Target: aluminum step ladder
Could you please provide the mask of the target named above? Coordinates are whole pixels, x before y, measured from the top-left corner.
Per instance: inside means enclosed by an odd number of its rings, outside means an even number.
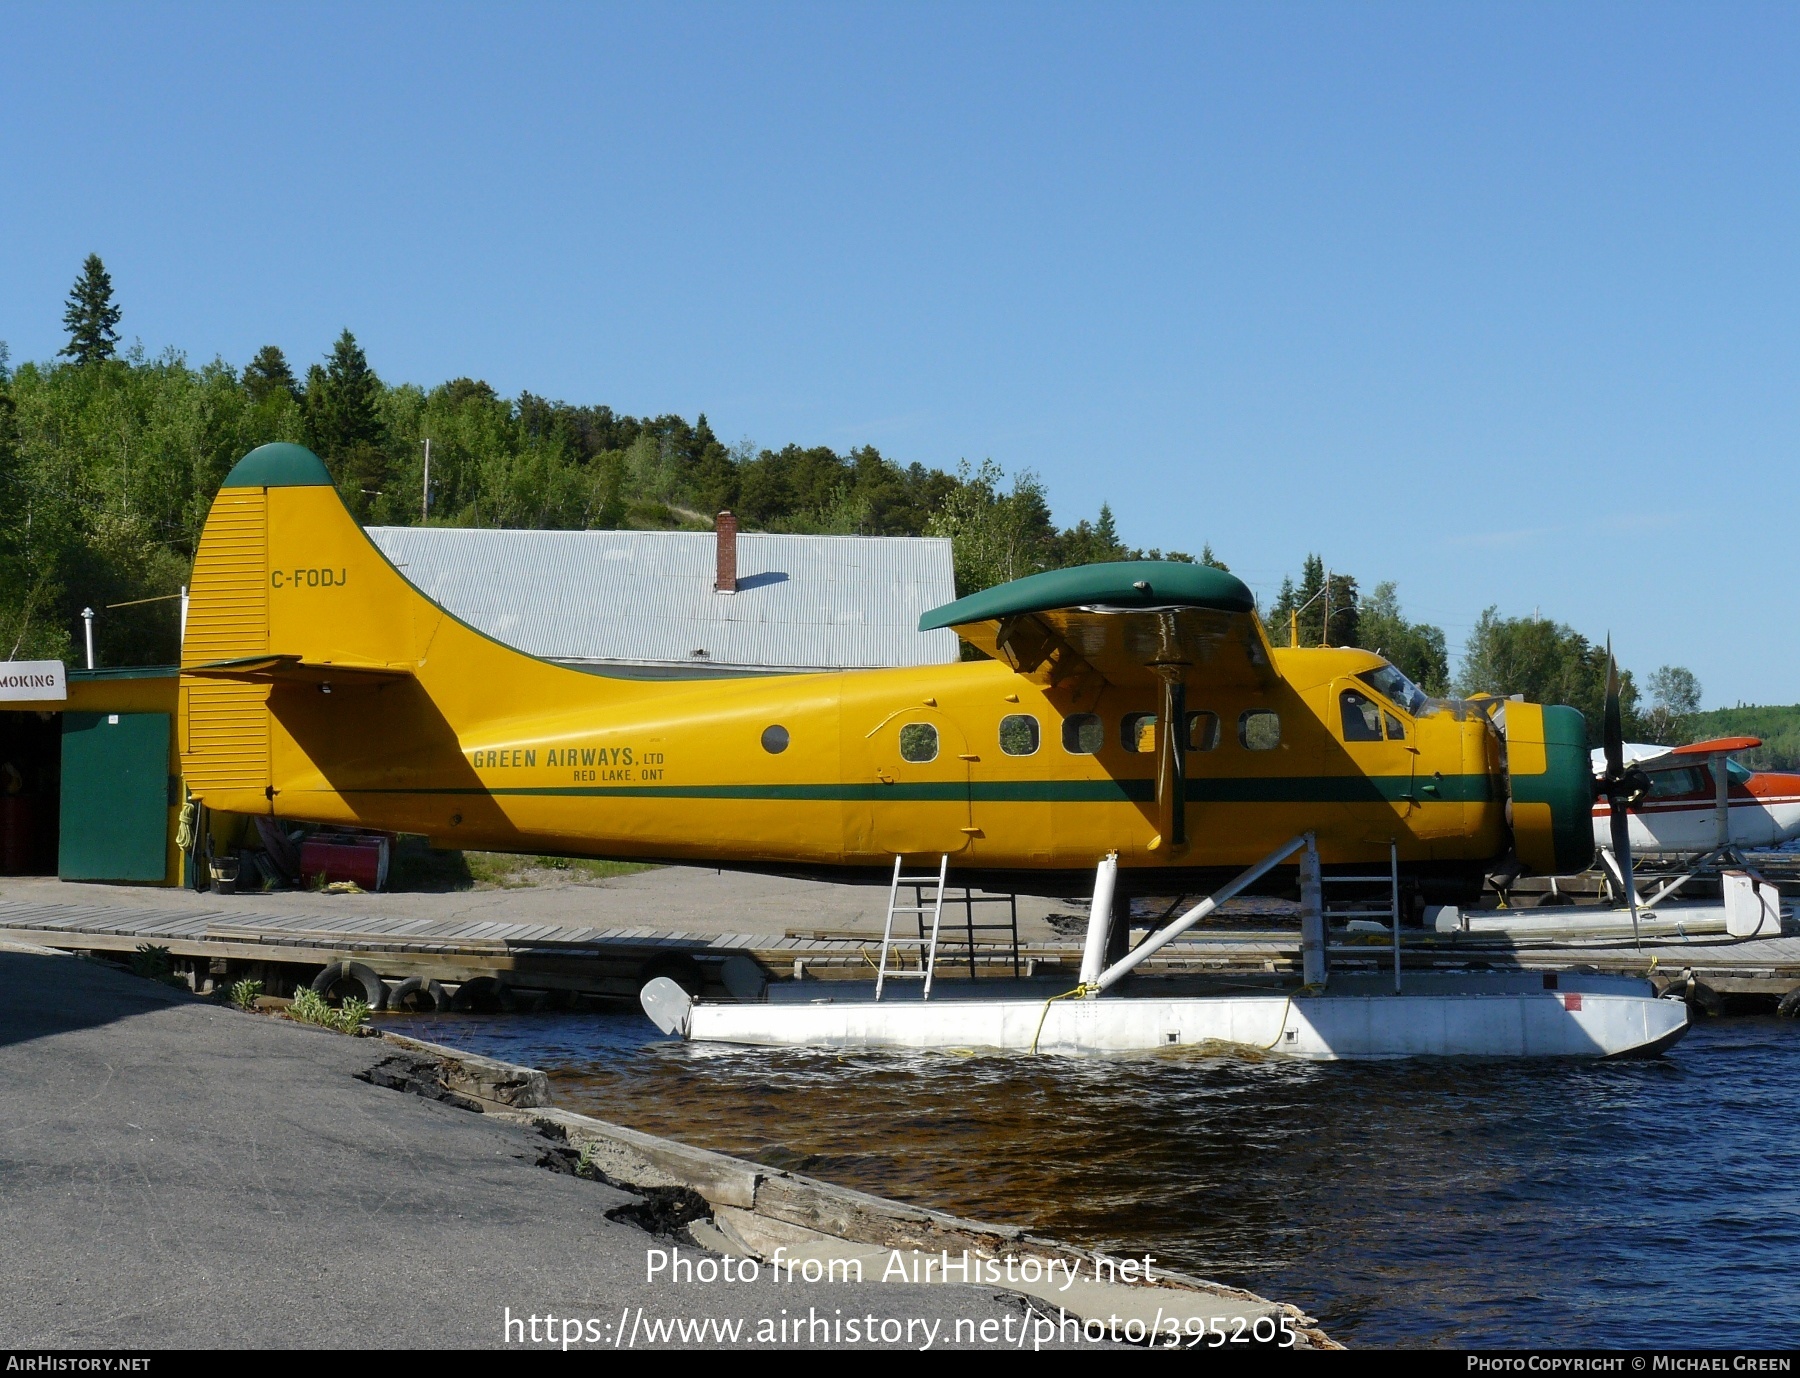
[[[1396,843],[1390,843],[1390,867],[1387,874],[1346,875],[1342,874],[1322,874],[1320,879],[1327,892],[1323,913],[1328,924],[1334,920],[1348,921],[1353,919],[1384,920],[1391,931],[1393,971],[1395,994],[1401,993],[1402,981],[1400,927],[1401,897]],[[1383,887],[1386,896],[1366,894],[1333,901],[1329,895],[1329,886]]]
[[[945,902],[952,908],[951,924],[941,937],[939,956],[953,966],[959,961],[966,961],[969,979],[979,979],[978,958],[995,957],[1003,964],[1009,961],[1015,980],[1023,973],[1018,931],[1017,897],[1014,893],[996,894],[977,891],[969,887],[960,887],[961,896],[949,896]],[[1007,905],[1006,917],[991,921],[976,919],[977,905]],[[963,920],[958,923],[953,911],[960,905],[964,909]],[[924,917],[921,913],[918,919],[919,936],[924,937]],[[989,938],[989,934],[998,936],[999,942]]]
[[[947,876],[948,854],[940,856],[940,870],[935,876],[908,876],[903,874],[903,857],[896,854],[893,872],[878,971],[875,999],[881,1001],[887,979],[919,979],[923,981],[922,998],[930,999],[940,931]],[[896,914],[910,914],[918,917],[918,936],[894,933]],[[898,949],[913,948],[919,956],[919,966],[914,970],[893,962]],[[899,891],[902,885],[913,886],[914,905],[899,905]],[[929,913],[932,917],[929,934],[925,933],[924,916]],[[931,902],[927,903],[924,896],[926,890],[932,890]]]

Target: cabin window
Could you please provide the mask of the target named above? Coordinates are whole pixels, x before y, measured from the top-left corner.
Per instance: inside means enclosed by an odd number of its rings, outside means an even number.
[[[1709,773],[1701,768],[1683,767],[1646,772],[1650,783],[1647,798],[1666,798],[1700,793],[1709,789],[1711,785]]]
[[[1269,710],[1248,710],[1239,717],[1239,736],[1241,744],[1248,750],[1270,750],[1279,747],[1281,738],[1281,727],[1279,714]]]
[[[1010,714],[1000,720],[999,741],[1002,753],[1013,756],[1028,756],[1037,753],[1040,743],[1040,727],[1036,717],[1026,714]]]
[[[790,738],[786,728],[779,725],[769,725],[761,734],[761,744],[764,750],[771,754],[779,754],[785,750],[789,744]]]
[[[1384,710],[1383,716],[1388,741],[1404,741],[1406,736],[1403,724],[1395,715]]]
[[[1746,786],[1754,773],[1734,760],[1726,760],[1725,769],[1730,782]]]
[[[939,746],[938,728],[929,723],[909,723],[900,728],[899,739],[900,755],[904,761],[911,763],[929,763],[937,758]]]
[[[1104,730],[1100,718],[1094,714],[1077,714],[1064,719],[1062,733],[1065,750],[1072,754],[1097,754],[1103,745]]]
[[[1345,689],[1340,696],[1343,739],[1347,742],[1378,742],[1382,740],[1381,710],[1372,700],[1352,689]]]
[[[1220,732],[1218,715],[1210,711],[1188,712],[1186,719],[1186,746],[1189,751],[1212,751],[1218,746]]]
[[[1140,753],[1154,753],[1157,714],[1145,712],[1125,714],[1121,722],[1121,744],[1127,752]]]

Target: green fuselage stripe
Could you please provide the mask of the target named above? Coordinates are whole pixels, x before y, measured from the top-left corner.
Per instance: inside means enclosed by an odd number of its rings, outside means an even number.
[[[829,802],[950,801],[1025,803],[1146,803],[1155,800],[1155,782],[1147,779],[1110,780],[897,782],[890,784],[647,784],[344,789],[350,794],[458,795],[749,800]],[[1473,774],[1436,777],[1386,776],[1331,776],[1204,778],[1186,780],[1186,798],[1193,803],[1390,803],[1485,802],[1496,797],[1492,776]]]

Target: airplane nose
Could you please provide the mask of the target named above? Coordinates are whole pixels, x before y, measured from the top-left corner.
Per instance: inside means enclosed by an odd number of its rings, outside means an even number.
[[[1749,785],[1751,792],[1769,816],[1775,828],[1777,844],[1800,838],[1800,773],[1772,772],[1757,772],[1752,778]]]
[[[1507,704],[1505,727],[1514,851],[1526,870],[1536,874],[1571,874],[1583,870],[1593,861],[1594,843],[1591,813],[1595,795],[1584,717],[1574,708],[1515,702]]]

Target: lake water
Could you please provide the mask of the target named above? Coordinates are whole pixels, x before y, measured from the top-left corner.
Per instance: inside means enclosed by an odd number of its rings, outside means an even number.
[[[1168,1265],[1300,1304],[1345,1344],[1791,1346],[1800,1269],[1800,1022],[1752,1016],[1704,1021],[1662,1059],[1616,1063],[1413,1061],[1335,1064],[1195,1053],[1116,1060],[732,1050],[667,1040],[637,1015],[397,1016],[385,1026],[549,1071],[558,1104],[626,1125],[915,1203],[1033,1229],[1120,1254],[1153,1254]]]

